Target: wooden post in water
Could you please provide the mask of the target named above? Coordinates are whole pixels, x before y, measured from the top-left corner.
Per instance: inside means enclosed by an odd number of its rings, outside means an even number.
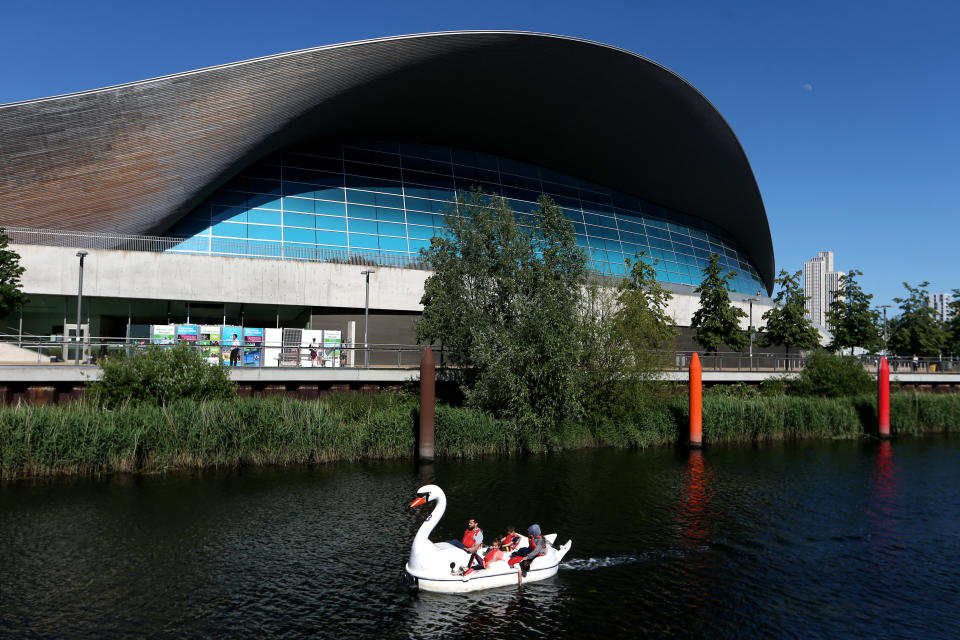
[[[691,448],[698,448],[702,446],[702,387],[701,383],[702,371],[700,360],[698,355],[695,351],[691,358],[689,369],[689,440]]]
[[[418,447],[418,459],[422,461],[433,461],[435,452],[435,363],[432,349],[427,345],[422,357],[420,368],[420,413]]]
[[[878,372],[878,434],[881,439],[888,439],[890,436],[890,423],[889,390],[890,386],[889,379],[889,367],[886,358],[882,357]]]

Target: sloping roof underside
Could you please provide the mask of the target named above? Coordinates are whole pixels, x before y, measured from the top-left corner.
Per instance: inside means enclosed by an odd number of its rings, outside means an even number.
[[[770,293],[773,284],[774,258],[767,217],[751,168],[733,132],[709,101],[681,78],[653,62],[620,49],[572,38],[517,32],[455,32],[380,39],[300,51],[85,92],[0,106],[0,225],[148,234],[161,233],[244,167],[270,152],[300,141],[387,140],[419,142],[463,148],[508,157],[575,176],[717,223],[745,246]]]

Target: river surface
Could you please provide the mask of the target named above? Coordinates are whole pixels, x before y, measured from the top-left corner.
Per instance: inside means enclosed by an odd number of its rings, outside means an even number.
[[[0,485],[0,636],[88,638],[314,638],[515,638],[724,637],[729,638],[960,637],[960,438],[932,437],[891,442],[822,442],[710,448],[702,452],[605,450],[415,466],[410,463],[366,463],[157,475],[117,475],[95,480],[34,480]],[[514,523],[520,531],[533,521],[574,546],[557,576],[547,581],[462,595],[421,594],[409,588],[402,571],[413,535],[434,504],[414,510],[407,508],[420,484],[438,483],[447,493],[449,506],[432,539],[460,537],[468,517],[476,517],[489,536]]]

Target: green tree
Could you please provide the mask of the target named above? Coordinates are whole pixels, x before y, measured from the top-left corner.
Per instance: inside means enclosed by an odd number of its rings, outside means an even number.
[[[804,349],[811,349],[819,345],[820,334],[805,315],[805,303],[807,299],[799,282],[801,270],[791,274],[782,269],[775,282],[780,288],[774,299],[774,307],[763,314],[762,319],[767,324],[761,328],[761,344],[768,346],[773,345],[784,345],[788,357],[791,348]]]
[[[656,279],[655,262],[642,253],[633,260],[625,260],[630,273],[613,291],[598,284],[588,287],[584,305],[583,329],[584,357],[581,369],[584,374],[585,404],[591,411],[607,415],[638,411],[654,388],[651,384],[659,375],[661,351],[675,340],[677,333],[665,309],[672,296]]]
[[[534,214],[518,216],[504,199],[475,190],[468,195],[458,194],[456,215],[447,216],[448,228],[421,252],[435,272],[426,281],[422,301],[424,312],[416,327],[419,342],[443,342],[452,363],[462,369],[466,401],[470,406],[529,423],[541,431],[583,411],[579,367],[582,346],[579,340],[580,296],[586,273],[586,255],[576,246],[573,226],[553,201],[543,195]],[[531,227],[520,226],[518,218]]]
[[[900,314],[891,320],[889,347],[896,354],[906,356],[916,355],[926,357],[939,355],[947,337],[944,329],[937,320],[935,311],[929,304],[929,295],[926,289],[928,282],[923,282],[914,287],[904,282],[908,295],[902,298],[894,298],[900,309]]]
[[[863,275],[861,271],[853,270],[840,277],[840,287],[834,294],[830,310],[825,316],[833,334],[833,339],[829,347],[834,352],[850,347],[852,356],[854,347],[861,347],[870,351],[875,351],[883,346],[880,314],[871,306],[872,294],[865,293],[857,281],[857,276]]]
[[[197,400],[236,398],[236,389],[226,368],[208,364],[200,352],[183,344],[172,347],[153,346],[126,356],[121,352],[100,360],[101,378],[88,386],[88,397],[97,404],[108,407],[115,407],[125,403],[142,403],[166,405],[175,400],[183,398]]]
[[[949,306],[951,316],[948,320],[945,326],[946,336],[946,349],[952,354],[956,355],[960,354],[960,289],[952,289],[953,299]]]
[[[721,345],[725,344],[735,351],[742,351],[749,342],[749,336],[740,329],[740,319],[748,316],[742,309],[732,305],[729,296],[729,281],[736,277],[736,272],[730,271],[724,274],[719,263],[719,256],[715,253],[710,255],[709,263],[703,270],[704,277],[696,291],[700,297],[700,306],[693,316],[691,325],[696,331],[693,340],[708,352],[716,352]]]
[[[6,234],[4,228],[0,227],[0,318],[6,317],[19,307],[28,301],[21,289],[20,277],[24,271],[24,267],[20,266],[19,261],[20,257],[15,251],[8,249],[10,239]]]
[[[834,355],[821,351],[816,351],[806,359],[805,366],[798,377],[789,383],[789,389],[792,394],[806,396],[835,397],[852,396],[869,393],[877,388],[873,376],[866,372],[861,361],[853,356]]]

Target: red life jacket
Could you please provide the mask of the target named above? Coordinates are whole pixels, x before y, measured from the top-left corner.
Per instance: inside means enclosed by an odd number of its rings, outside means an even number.
[[[483,561],[485,566],[489,564],[503,559],[504,553],[499,549],[491,549],[484,555]]]
[[[509,534],[505,536],[502,543],[502,547],[506,550],[511,550],[515,547],[519,540],[519,535],[515,533],[513,534]]]
[[[477,533],[482,531],[478,526],[474,530],[466,529],[462,539],[462,544],[467,548],[473,547],[475,544],[475,537]]]

